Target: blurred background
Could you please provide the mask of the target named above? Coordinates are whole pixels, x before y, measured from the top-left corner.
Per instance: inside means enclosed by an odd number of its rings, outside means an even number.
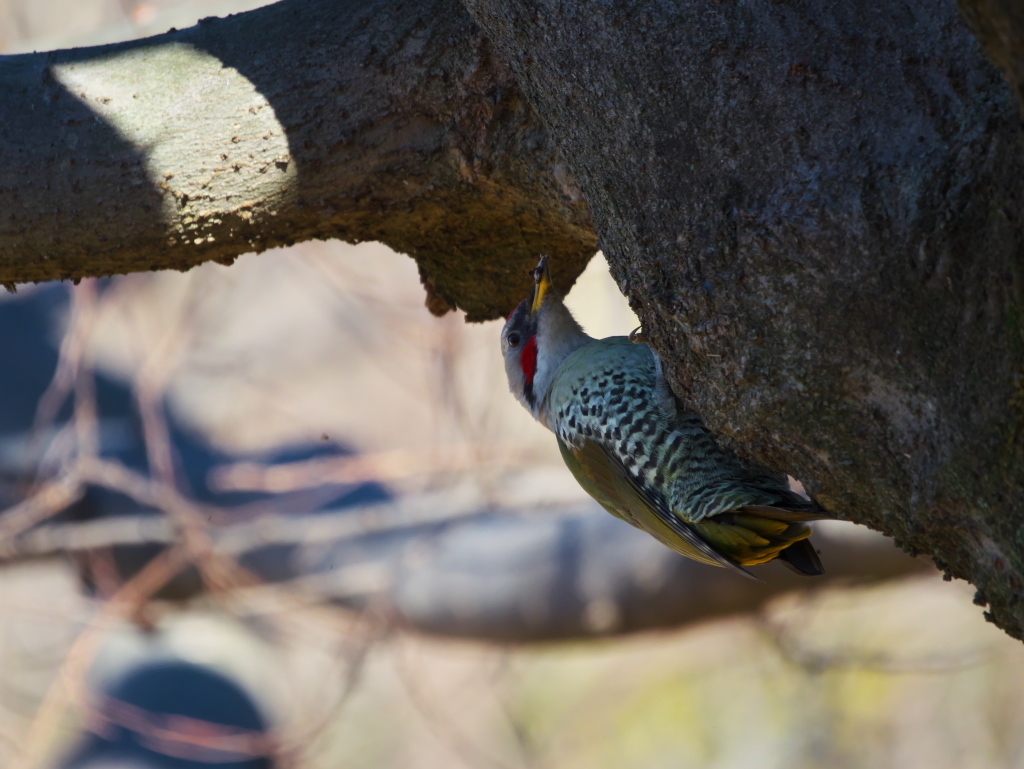
[[[341,767],[385,769],[554,769],[614,767],[956,767],[1024,767],[1024,659],[1019,645],[985,622],[969,585],[945,582],[925,558],[910,559],[881,536],[849,524],[828,521],[815,530],[828,577],[807,581],[765,566],[763,586],[683,559],[595,507],[562,466],[554,441],[508,394],[498,348],[499,322],[467,326],[457,312],[438,319],[426,312],[414,262],[377,244],[310,243],[194,270],[21,288],[0,298],[0,767]],[[156,33],[263,3],[108,0],[0,0],[0,54],[108,42]],[[574,288],[568,302],[594,336],[627,333],[638,324],[598,256]]]

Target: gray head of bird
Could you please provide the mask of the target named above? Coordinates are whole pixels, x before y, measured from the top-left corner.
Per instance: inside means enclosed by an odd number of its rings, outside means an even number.
[[[573,352],[592,340],[578,324],[552,285],[547,256],[542,256],[536,269],[532,271],[534,286],[531,296],[521,302],[509,315],[501,335],[501,347],[510,390],[531,414],[542,423],[550,427],[547,412],[547,396],[558,367]]]

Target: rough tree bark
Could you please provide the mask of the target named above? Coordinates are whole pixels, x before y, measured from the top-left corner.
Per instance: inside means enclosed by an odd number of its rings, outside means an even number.
[[[1022,287],[1021,181],[1024,165],[1018,117],[1005,86],[952,4],[944,0],[834,3],[813,0],[659,4],[631,2],[577,6],[539,0],[466,0],[554,135],[586,195],[612,269],[668,364],[675,391],[742,451],[766,464],[789,469],[838,514],[888,532],[909,550],[930,552],[947,573],[974,581],[992,619],[1014,637],[1024,638],[1024,465],[1021,461]]]
[[[435,309],[457,303],[479,319],[509,309],[522,289],[516,272],[532,250],[574,254],[560,279],[568,284],[593,242],[570,180],[577,179],[615,274],[663,355],[676,392],[744,454],[795,473],[838,514],[893,534],[908,550],[929,552],[948,573],[973,580],[997,625],[1024,638],[1024,519],[1020,376],[1024,370],[1020,186],[1024,163],[1017,113],[1007,89],[950,0],[831,3],[819,0],[566,4],[543,0],[465,0],[546,128],[544,133],[507,75],[496,75],[507,90],[474,87],[466,51],[486,51],[457,5],[432,3],[423,38],[414,23],[402,34],[388,5],[285,1],[259,17],[210,23],[176,38],[242,72],[254,90],[274,111],[288,141],[288,157],[261,155],[262,127],[251,133],[257,168],[295,174],[251,225],[228,203],[196,204],[235,160],[181,161],[173,177],[193,180],[164,194],[147,164],[160,154],[122,128],[116,137],[83,132],[72,151],[58,150],[80,134],[56,127],[42,144],[29,138],[59,119],[91,120],[119,102],[68,100],[80,83],[65,64],[79,57],[91,67],[129,68],[168,40],[126,46],[4,63],[0,108],[5,115],[0,256],[4,280],[35,279],[44,255],[68,275],[100,263],[107,270],[196,261],[305,237],[379,238],[417,256],[435,290]],[[962,0],[976,29],[997,30],[993,56],[1016,49],[997,20],[1007,3]],[[174,200],[210,213],[189,245],[167,237],[196,222],[174,212]],[[92,180],[121,204],[103,209],[99,195],[64,213]],[[404,89],[420,101],[393,122],[387,108]],[[514,180],[499,198],[501,207],[485,194],[493,180]],[[51,190],[30,195],[41,167]],[[197,64],[178,61],[178,89]],[[350,71],[365,62],[369,80],[354,84]],[[35,250],[13,244],[42,236],[52,239]],[[361,145],[349,153],[345,130],[357,130]],[[343,170],[359,181],[336,192]],[[424,194],[401,198],[405,179]],[[135,178],[138,203],[120,193]],[[27,161],[8,146],[41,152]],[[370,104],[356,122],[345,112]],[[125,177],[103,172],[124,162]],[[109,155],[119,162],[76,164]],[[87,99],[114,98],[99,87]]]
[[[0,58],[0,284],[167,268],[185,269],[208,260],[229,262],[239,254],[310,239],[378,240],[417,258],[432,310],[441,313],[458,305],[472,319],[484,319],[515,303],[528,288],[528,271],[541,251],[558,254],[560,284],[567,289],[597,248],[586,204],[538,118],[463,8],[451,0],[396,4],[381,0],[289,0],[275,5],[137,42]]]

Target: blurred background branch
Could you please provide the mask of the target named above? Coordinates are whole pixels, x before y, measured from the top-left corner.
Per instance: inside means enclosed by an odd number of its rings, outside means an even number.
[[[387,503],[301,518],[280,516],[220,527],[211,533],[211,552],[234,559],[265,583],[290,583],[308,599],[359,610],[373,604],[402,627],[428,633],[506,643],[577,639],[675,627],[758,610],[775,597],[809,586],[787,570],[764,569],[764,583],[747,585],[679,557],[586,505],[548,509],[452,512],[441,496],[411,504]],[[152,556],[152,546],[175,544],[181,534],[171,521],[147,516],[126,516],[87,522],[58,524],[35,530],[0,546],[0,562],[60,556],[77,558],[96,549],[113,549],[119,579],[128,579]],[[880,535],[849,536],[827,524],[820,533],[820,548],[830,570],[813,587],[863,585],[933,570],[927,559],[912,560]],[[198,596],[204,588],[198,580],[184,593],[175,594],[178,599]]]

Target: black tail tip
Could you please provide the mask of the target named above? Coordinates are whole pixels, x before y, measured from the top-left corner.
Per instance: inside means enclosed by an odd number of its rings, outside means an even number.
[[[778,559],[788,568],[798,574],[805,576],[818,576],[824,574],[824,569],[819,557],[809,539],[804,539],[789,546],[779,554]]]

